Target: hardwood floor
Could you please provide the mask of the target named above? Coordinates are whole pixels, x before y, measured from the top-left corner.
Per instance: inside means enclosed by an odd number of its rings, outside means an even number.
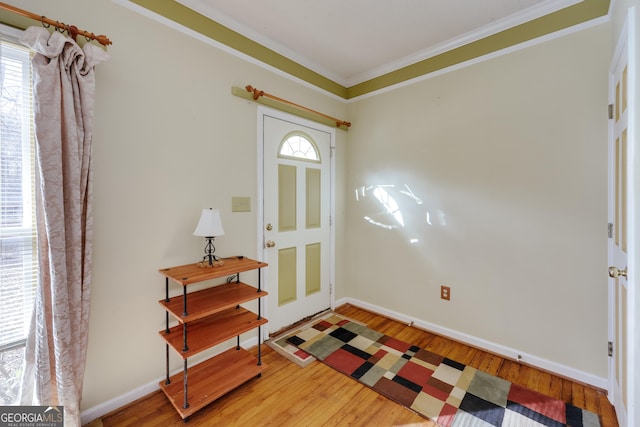
[[[436,424],[397,404],[320,362],[315,362],[302,369],[264,345],[262,349],[263,361],[267,366],[261,378],[251,380],[192,416],[186,425],[194,426],[437,426]],[[602,427],[617,427],[615,413],[603,390],[595,389],[459,343],[349,305],[337,308],[336,312],[367,324],[370,328],[445,356],[497,376],[599,414],[601,418]],[[185,424],[161,391],[157,391],[102,418],[102,426],[181,426]]]

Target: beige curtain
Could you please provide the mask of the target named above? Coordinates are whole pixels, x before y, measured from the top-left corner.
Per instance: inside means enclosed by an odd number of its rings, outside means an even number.
[[[31,27],[24,32],[21,42],[33,50],[35,122],[38,171],[37,206],[38,234],[38,254],[41,272],[36,297],[33,318],[27,342],[20,403],[24,405],[64,405],[65,426],[80,426],[80,406],[88,340],[89,303],[91,272],[92,217],[91,213],[92,185],[91,151],[95,85],[94,66],[108,59],[106,52],[95,45],[87,44],[82,49],[70,38],[58,32],[51,34],[42,27]]]

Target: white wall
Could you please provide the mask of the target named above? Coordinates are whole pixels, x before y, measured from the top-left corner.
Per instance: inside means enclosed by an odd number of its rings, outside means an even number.
[[[94,150],[94,244],[89,346],[82,405],[85,410],[147,384],[164,375],[165,352],[163,342],[157,333],[163,328],[164,314],[157,301],[164,295],[164,281],[157,269],[198,261],[202,256],[205,240],[191,236],[203,207],[220,208],[226,235],[216,239],[217,254],[257,256],[256,204],[257,190],[257,107],[255,103],[233,96],[230,88],[249,84],[333,116],[344,117],[347,111],[344,103],[290,81],[167,27],[109,0],[92,1],[90,6],[82,0],[60,0],[55,2],[10,1],[17,6],[97,33],[106,33],[114,43],[107,49],[112,59],[97,67]],[[231,213],[231,196],[251,196],[252,213]],[[337,131],[337,145],[341,150],[346,139],[346,132]],[[181,359],[172,353],[172,368],[182,367]]]
[[[347,193],[349,197],[347,231],[347,296],[559,364],[605,379],[607,372],[607,276],[607,195],[607,71],[609,60],[609,27],[608,23],[353,103],[349,111],[354,126],[349,134]],[[390,185],[385,189],[397,201],[405,226],[388,230],[362,218],[366,217],[388,225],[397,225],[369,189],[356,200],[355,192],[365,186]],[[440,300],[440,284],[451,286],[451,302]],[[406,195],[409,188],[422,203]]]

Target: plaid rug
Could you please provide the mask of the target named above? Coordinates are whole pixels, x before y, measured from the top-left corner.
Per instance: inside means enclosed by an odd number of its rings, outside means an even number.
[[[511,426],[536,427],[546,426],[599,427],[600,423],[598,415],[494,376],[370,329],[364,325],[353,322],[338,315],[333,315],[309,324],[307,328],[297,330],[286,337],[286,341],[337,370],[357,380],[383,395],[446,427],[496,427]]]

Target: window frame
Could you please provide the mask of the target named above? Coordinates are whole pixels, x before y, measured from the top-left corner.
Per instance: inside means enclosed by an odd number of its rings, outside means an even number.
[[[282,140],[278,147],[278,157],[281,158],[320,164],[322,161],[319,148],[311,136],[303,132],[299,131],[294,131],[286,134]],[[291,139],[295,137],[301,138],[309,143],[315,154],[315,156],[318,158],[314,159],[300,156],[284,154],[282,152],[285,145]]]

